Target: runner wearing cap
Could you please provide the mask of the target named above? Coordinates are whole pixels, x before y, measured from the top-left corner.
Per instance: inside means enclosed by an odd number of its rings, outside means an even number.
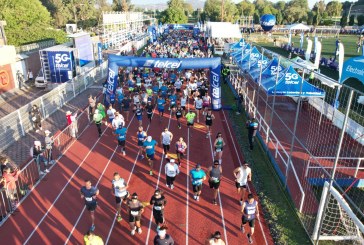
[[[199,202],[199,198],[201,194],[202,186],[204,180],[206,180],[206,176],[205,172],[201,169],[201,165],[199,164],[197,164],[195,169],[192,169],[190,172],[190,178],[192,182],[192,184],[194,195],[194,199]]]
[[[181,160],[183,157],[185,153],[187,148],[187,144],[185,142],[183,137],[180,137],[178,141],[176,143],[176,151],[178,163],[179,167],[181,163]]]
[[[165,167],[166,181],[166,186],[172,189],[174,188],[174,181],[176,176],[180,173],[179,166],[175,163],[175,159],[171,159],[166,163]]]
[[[122,219],[121,214],[121,202],[123,201],[124,205],[126,203],[127,199],[129,196],[129,194],[127,190],[128,186],[123,178],[121,178],[118,172],[115,172],[113,177],[112,184],[112,193],[114,194],[116,202],[117,214],[117,220],[119,223]]]
[[[118,112],[115,112],[115,117],[113,121],[112,122],[112,126],[114,130],[118,129],[121,124],[123,128],[125,125],[124,117]]]
[[[81,195],[81,199],[83,199],[85,200],[85,204],[87,209],[90,213],[91,220],[92,224],[90,230],[93,231],[95,230],[95,226],[94,221],[95,221],[94,212],[96,210],[97,206],[97,197],[99,194],[99,190],[95,187],[91,185],[91,181],[89,180],[85,180],[85,186],[84,186],[80,189]]]
[[[142,233],[141,224],[141,216],[144,211],[144,208],[142,204],[138,199],[138,197],[137,193],[133,193],[131,197],[131,199],[127,200],[127,208],[129,215],[129,223],[131,230],[131,235],[134,235],[136,231],[140,234]]]
[[[172,110],[174,111],[176,106],[177,96],[175,90],[174,92],[174,88],[173,91],[169,97],[169,110],[173,109]]]
[[[216,201],[222,175],[222,168],[220,164],[219,166],[219,161],[217,160],[215,160],[213,164],[213,166],[209,167],[208,172],[207,170],[208,180],[210,188],[214,189],[214,198],[212,202],[215,205],[217,205],[217,201]]]
[[[164,131],[161,134],[160,141],[161,139],[161,143],[163,146],[165,156],[166,154],[167,156],[169,149],[170,151],[170,144],[173,138],[173,134],[168,130],[168,127],[165,127]]]
[[[215,140],[214,145],[215,149],[214,156],[217,156],[219,162],[221,165],[222,159],[223,147],[226,145],[223,138],[222,137],[222,133],[220,132],[218,132]]]
[[[104,245],[104,243],[101,237],[100,237],[96,235],[91,231],[88,231],[84,236],[84,244],[87,245]]]
[[[213,233],[210,239],[209,239],[207,244],[210,245],[225,245],[225,243],[221,238],[221,233],[218,231],[216,231],[215,233],[214,231],[214,235]]]
[[[150,205],[153,205],[153,216],[155,220],[157,226],[157,230],[159,230],[160,226],[164,224],[164,209],[167,202],[164,196],[161,192],[160,190],[155,190],[154,194],[151,198],[150,203]]]
[[[241,228],[240,228],[243,234],[245,231],[245,227],[244,227],[246,223],[249,223],[251,233],[247,233],[248,241],[251,245],[253,243],[252,236],[254,234],[255,218],[259,216],[258,203],[254,198],[253,194],[249,193],[248,195],[248,199],[244,202],[241,209],[242,214],[242,221]]]
[[[123,109],[125,113],[126,119],[126,121],[129,121],[130,106],[131,102],[131,95],[129,94],[130,95],[126,95],[122,101]]]
[[[153,163],[155,151],[155,146],[158,145],[157,141],[156,141],[150,136],[148,136],[146,140],[143,144],[144,148],[145,148],[146,154],[150,168],[150,175],[153,175]]]
[[[157,235],[155,236],[154,241],[153,240],[154,245],[173,245],[175,244],[173,239],[170,235],[166,233],[168,228],[164,225],[163,226],[162,225],[158,231],[157,230]]]
[[[147,134],[144,130],[143,132],[143,128],[144,127],[140,126],[139,125],[137,133],[138,147],[139,149],[138,153],[139,155],[139,159],[143,159],[144,157],[143,153],[144,147],[144,143],[147,137]]]
[[[110,104],[108,109],[106,113],[107,113],[109,120],[110,124],[112,124],[113,120],[114,120],[116,111],[113,107],[112,104]]]
[[[247,181],[251,181],[252,175],[251,168],[249,167],[249,163],[245,161],[243,165],[237,168],[233,171],[233,173],[235,177],[235,183],[237,190],[237,194],[239,195],[240,199],[240,205],[243,205],[243,201],[244,199],[247,186]],[[243,189],[242,191],[240,190]]]
[[[126,138],[127,128],[120,124],[118,128],[118,129],[115,130],[115,134],[117,135],[118,144],[121,148],[121,151],[125,157],[126,153],[126,150],[125,152],[126,146],[125,148],[126,142]]]

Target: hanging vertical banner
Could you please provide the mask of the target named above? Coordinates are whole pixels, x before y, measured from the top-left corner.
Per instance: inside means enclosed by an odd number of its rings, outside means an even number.
[[[98,64],[102,64],[102,60],[103,62],[102,57],[102,43],[98,43],[97,45],[98,51]]]
[[[339,65],[338,69],[339,67],[339,81],[341,80],[342,72],[344,61],[344,47],[342,43],[339,43],[339,52],[338,57]]]
[[[317,46],[318,38],[315,34],[314,41],[314,52],[316,55],[317,51]]]
[[[288,36],[288,45],[291,46],[292,36],[291,31]]]
[[[307,42],[307,49],[305,53],[305,58],[308,62],[310,59],[310,58],[312,50],[312,40],[308,39]]]
[[[303,47],[304,38],[304,34],[302,31],[300,38],[300,49],[304,48]]]
[[[338,57],[339,51],[339,44],[340,42],[338,38],[336,41],[336,47],[334,55],[335,59],[336,57],[337,55]]]
[[[318,41],[317,43],[317,47],[316,49],[317,53],[315,55],[315,60],[314,65],[315,69],[318,69],[319,67],[320,60],[321,56],[321,52],[322,48],[321,42]]]
[[[153,42],[156,42],[157,40],[157,33],[156,28],[154,25],[152,28],[152,36]]]

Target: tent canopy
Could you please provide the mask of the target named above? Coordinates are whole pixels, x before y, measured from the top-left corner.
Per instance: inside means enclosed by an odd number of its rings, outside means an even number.
[[[232,24],[229,22],[207,22],[208,36],[214,38],[241,38],[242,36],[241,31],[240,33],[239,25]]]
[[[263,87],[267,92],[267,94],[272,95],[276,94],[277,95],[297,97],[299,96],[306,97],[324,97],[325,93],[323,90],[316,87],[306,81],[304,81],[300,75],[295,71],[293,67],[290,67],[286,69],[285,75],[281,77],[277,83],[266,83],[262,83]],[[302,93],[301,90],[301,84],[302,86]]]
[[[300,69],[305,68],[309,70],[314,70],[316,69],[315,65],[311,62],[306,60],[304,60],[297,56],[298,57],[296,57],[290,60],[294,62],[296,62],[294,63],[291,63],[291,66],[294,68]],[[295,64],[295,63],[297,63],[297,64]],[[300,64],[298,65],[297,65],[298,64]]]
[[[289,25],[284,28],[286,30],[299,30],[306,31],[310,30],[310,26],[309,28],[308,26],[301,23],[299,23],[295,24]]]
[[[262,57],[254,63],[252,64],[251,65],[249,73],[251,77],[255,80],[259,78],[260,70],[262,66],[262,71],[264,71],[266,67],[270,64],[270,60],[265,56],[263,54],[263,59]]]

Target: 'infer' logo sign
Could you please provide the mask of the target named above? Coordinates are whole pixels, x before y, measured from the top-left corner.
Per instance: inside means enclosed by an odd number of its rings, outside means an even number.
[[[143,65],[143,67],[159,68],[166,69],[170,68],[173,69],[177,69],[181,66],[182,62],[183,61],[178,62],[172,61],[162,61],[156,60],[158,61],[152,60],[147,60]]]
[[[220,94],[220,76],[216,73],[212,71],[211,70],[212,77],[212,81],[211,86],[212,84],[212,97],[215,99],[219,99],[221,95]]]
[[[107,90],[109,94],[114,91],[114,84],[115,72],[111,69],[109,67],[109,72],[107,86]]]

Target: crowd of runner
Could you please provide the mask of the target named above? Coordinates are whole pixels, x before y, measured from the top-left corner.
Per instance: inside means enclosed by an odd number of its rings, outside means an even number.
[[[193,198],[197,203],[200,198],[203,184],[205,180],[214,191],[211,203],[218,206],[217,197],[223,173],[222,160],[223,153],[226,143],[221,132],[217,132],[213,135],[213,124],[215,117],[211,109],[211,98],[209,94],[209,88],[208,69],[176,71],[171,69],[127,67],[119,69],[119,85],[114,93],[107,98],[106,95],[98,104],[96,98],[90,95],[89,100],[89,118],[96,124],[97,134],[101,138],[103,125],[112,128],[121,153],[125,157],[128,153],[127,139],[133,136],[137,138],[138,155],[140,161],[144,161],[148,164],[150,176],[156,173],[153,167],[156,146],[160,143],[163,148],[164,157],[167,161],[164,168],[164,173],[166,177],[166,186],[172,190],[174,189],[174,182],[180,171],[181,161],[185,156],[188,147],[183,136],[176,139],[167,126],[160,134],[160,139],[154,139],[147,133],[143,124],[143,118],[147,117],[149,123],[161,122],[165,111],[169,111],[176,120],[180,130],[185,124],[189,129],[192,138],[195,122],[205,125],[206,138],[215,137],[213,145],[214,149],[214,162],[205,172],[198,163],[189,173],[193,191]],[[210,53],[204,39],[200,37],[194,38],[191,31],[171,31],[168,35],[162,36],[158,42],[150,44],[144,50],[142,55],[147,57],[174,58],[209,57]],[[122,221],[122,206],[126,209],[131,235],[142,234],[141,219],[145,206],[136,192],[130,191],[132,188],[119,173],[115,172],[112,177],[112,192],[115,198],[118,223]],[[243,166],[235,169],[233,173],[242,214],[241,232],[245,232],[245,226],[247,222],[252,229],[247,234],[249,243],[252,243],[252,236],[254,232],[254,221],[259,214],[257,202],[251,193],[246,200],[245,195],[248,183],[253,177],[248,163],[244,162]],[[157,235],[154,240],[154,244],[174,244],[172,236],[166,233],[168,228],[165,224],[164,210],[167,204],[167,199],[162,190],[156,189],[148,204],[152,206],[153,214],[157,229]],[[90,180],[86,180],[80,192],[91,218],[91,228],[84,238],[85,244],[102,244],[102,239],[94,234],[95,228],[95,213],[99,191],[96,186],[93,186]],[[47,165],[54,163],[51,152],[53,142],[49,132],[45,130],[44,148],[40,141],[36,141],[31,153],[38,163],[40,170],[40,163],[44,163],[44,172],[48,172]],[[3,177],[0,182],[9,183],[19,175],[19,171],[11,172],[6,165],[8,161],[5,157],[1,162]],[[254,121],[247,124],[249,132],[249,142],[253,150],[253,140],[258,126]],[[220,231],[216,231],[209,240],[207,244],[225,244],[222,240]],[[129,132],[127,125],[131,120],[139,126],[137,132]],[[69,125],[73,124],[76,116],[67,111],[67,120]],[[175,158],[169,157],[170,153],[176,154]],[[76,138],[77,132],[71,132]],[[38,125],[37,130],[42,128]]]

